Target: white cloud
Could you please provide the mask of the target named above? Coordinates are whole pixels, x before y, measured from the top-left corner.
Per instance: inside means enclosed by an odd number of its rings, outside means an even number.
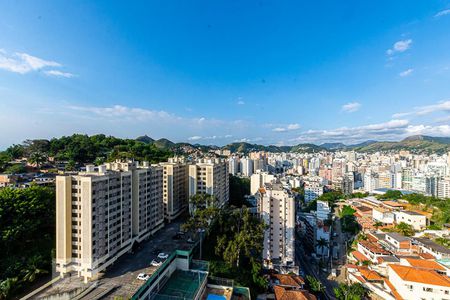
[[[25,74],[34,71],[39,71],[46,68],[51,67],[60,67],[63,66],[59,63],[54,61],[46,60],[30,55],[26,53],[21,53],[17,52],[12,54],[7,53],[5,50],[1,49],[0,54],[0,68],[8,71],[21,74]]]
[[[443,112],[450,113],[450,100],[446,100],[435,104],[424,106],[415,107],[413,110],[414,111],[393,114],[393,118],[399,118],[412,115],[420,116],[421,115],[426,115],[432,113],[439,112]]]
[[[49,71],[44,71],[44,72],[46,75],[59,77],[70,78],[74,77],[74,74],[66,72],[58,71],[60,70],[47,70]]]
[[[450,13],[450,9],[445,9],[447,10],[443,10],[439,12],[435,15],[436,18],[441,17],[447,15],[449,15]]]
[[[383,140],[396,139],[400,136],[405,135],[409,122],[408,120],[395,119],[385,122],[353,127],[344,127],[328,130],[309,130],[301,133],[299,137],[289,140],[292,142],[332,142],[336,141],[340,142],[359,141],[373,139]]]
[[[277,132],[283,132],[296,130],[300,129],[301,126],[297,123],[292,123],[294,124],[288,124],[287,126],[283,127],[277,127],[272,129],[272,131]]]
[[[242,100],[240,100],[236,103],[239,105],[243,105],[246,103]]]
[[[401,40],[394,43],[393,47],[389,49],[386,51],[387,55],[392,55],[396,53],[400,53],[410,49],[411,46],[413,41],[411,40],[413,39],[408,39],[406,40]]]
[[[193,141],[201,140],[203,138],[200,136],[192,136],[187,139]]]
[[[399,73],[399,76],[402,77],[406,77],[412,74],[414,70],[415,69],[410,68],[406,70]]]
[[[351,102],[342,106],[341,110],[345,112],[346,112],[350,113],[355,112],[359,110],[361,106],[361,104],[357,102]]]

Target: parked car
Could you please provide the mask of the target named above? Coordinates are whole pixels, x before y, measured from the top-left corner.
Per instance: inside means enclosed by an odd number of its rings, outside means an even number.
[[[169,256],[170,255],[162,252],[160,253],[159,253],[157,257],[161,259],[167,259]]]
[[[150,276],[144,273],[139,273],[141,274],[138,274],[137,278],[138,280],[147,281],[150,277]]]
[[[152,266],[157,267],[161,266],[162,265],[162,261],[156,260],[152,260],[151,263]]]

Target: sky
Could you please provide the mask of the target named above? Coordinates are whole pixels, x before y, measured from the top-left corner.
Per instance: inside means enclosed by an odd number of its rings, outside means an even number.
[[[240,141],[263,144],[288,145],[307,143],[339,142],[350,144],[368,140],[398,140],[411,135],[450,136],[450,1],[416,0],[380,1],[264,1],[205,0],[175,1],[111,1],[1,0],[0,8],[0,149],[27,139],[58,137],[75,133],[90,134],[102,133],[125,138],[133,138],[146,134],[154,138],[167,138],[173,141],[220,145]]]

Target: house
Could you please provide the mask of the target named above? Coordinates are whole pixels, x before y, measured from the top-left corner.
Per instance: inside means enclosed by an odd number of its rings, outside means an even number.
[[[389,254],[391,253],[382,248],[379,244],[370,242],[368,241],[363,240],[358,242],[357,247],[358,252],[359,252],[369,259],[372,263],[378,263],[377,258],[381,256],[391,255]]]
[[[395,232],[385,233],[385,239],[379,242],[385,247],[385,248],[394,253],[399,254],[407,254],[411,253],[411,239],[400,234]]]
[[[429,224],[428,220],[426,216],[417,212],[403,210],[405,211],[398,211],[394,212],[395,220],[396,224],[402,223],[402,222],[412,226],[413,229],[418,231],[421,230],[425,229]]]
[[[448,269],[435,261],[430,261],[421,259],[405,258],[401,258],[400,260],[400,264],[402,265],[409,266],[422,269],[433,270],[442,275],[446,275]]]
[[[317,298],[312,294],[305,290],[300,290],[292,289],[288,287],[279,286],[275,286],[274,289],[275,296],[275,300],[316,300]]]
[[[392,286],[402,299],[423,299],[427,300],[442,299],[450,299],[450,280],[445,276],[438,274],[437,271],[413,267],[393,264],[388,267],[388,279]]]
[[[449,249],[434,242],[429,239],[425,238],[415,238],[414,237],[413,242],[419,246],[419,251],[423,253],[427,253],[433,255],[436,259],[450,258],[450,249]]]
[[[380,222],[384,224],[393,224],[395,220],[394,213],[391,211],[387,209],[380,207],[374,207],[372,211],[372,217],[375,222]]]

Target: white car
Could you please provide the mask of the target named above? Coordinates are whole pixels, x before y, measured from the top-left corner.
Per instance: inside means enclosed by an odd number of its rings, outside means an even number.
[[[161,259],[166,259],[170,256],[168,254],[164,253],[159,253],[157,257]]]
[[[157,267],[158,267],[162,265],[162,261],[154,260],[152,260],[151,263],[152,266]]]
[[[147,281],[150,277],[150,276],[144,273],[139,273],[141,274],[138,274],[137,278],[138,280]]]

